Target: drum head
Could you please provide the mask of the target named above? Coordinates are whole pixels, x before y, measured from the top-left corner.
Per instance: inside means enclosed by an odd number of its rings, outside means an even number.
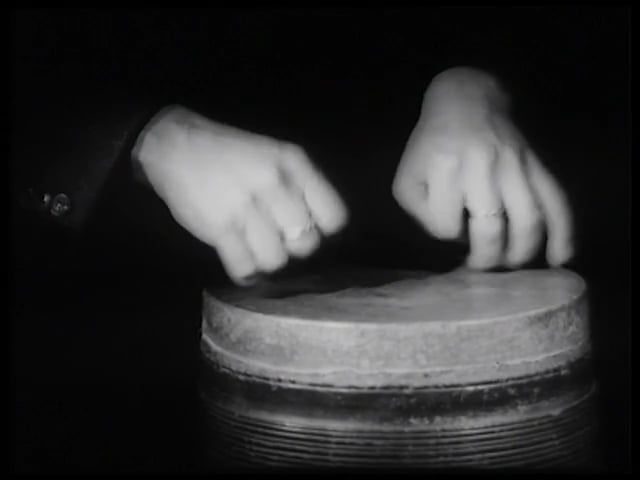
[[[337,270],[321,274],[264,282],[254,287],[204,292],[202,346],[205,356],[219,366],[242,375],[304,385],[330,385],[368,388],[383,385],[401,385],[412,387],[459,384],[474,381],[484,382],[534,374],[557,368],[589,353],[589,335],[584,282],[578,275],[562,269],[488,273],[461,270],[442,275],[390,270]]]

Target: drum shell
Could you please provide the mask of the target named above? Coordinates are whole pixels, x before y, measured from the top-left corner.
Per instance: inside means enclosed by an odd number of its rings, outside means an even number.
[[[531,360],[531,355],[510,356],[510,362],[478,362],[480,366],[474,370],[472,361],[463,369],[447,368],[446,362],[440,362],[439,367],[396,369],[391,375],[378,367],[344,370],[345,374],[308,376],[312,369],[279,370],[277,363],[246,361],[236,355],[218,355],[210,341],[211,329],[203,330],[201,392],[206,412],[212,460],[240,468],[249,467],[392,469],[565,468],[591,468],[596,457],[596,422],[594,410],[596,387],[591,370],[586,294],[584,290],[561,305],[522,318],[519,326],[542,332],[556,326],[556,332],[549,334],[545,352]],[[220,316],[218,300],[205,297],[206,311]],[[228,318],[243,318],[228,304],[221,307]],[[355,338],[362,338],[358,328],[372,328],[366,325],[350,325]],[[249,327],[240,323],[234,326],[241,331]],[[456,328],[469,328],[473,322],[468,322]],[[507,348],[495,355],[510,355]],[[252,311],[245,318],[255,318]]]

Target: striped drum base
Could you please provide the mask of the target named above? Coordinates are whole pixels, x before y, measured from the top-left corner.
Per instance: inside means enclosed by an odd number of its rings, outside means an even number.
[[[541,468],[588,469],[595,457],[595,386],[590,369],[587,314],[583,281],[568,271],[556,270],[499,274],[455,273],[436,277],[423,274],[394,272],[393,280],[370,282],[384,274],[367,272],[369,282],[344,274],[295,282],[295,288],[282,286],[232,292],[206,293],[202,341],[203,361],[201,393],[206,413],[211,463],[239,469],[290,468],[296,469],[351,468],[360,470],[441,469],[518,469]],[[446,301],[456,289],[458,293],[455,306]],[[365,287],[343,289],[341,282]],[[524,293],[537,285],[537,292]]]

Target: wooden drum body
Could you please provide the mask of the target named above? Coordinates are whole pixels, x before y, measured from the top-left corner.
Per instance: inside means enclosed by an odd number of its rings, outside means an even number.
[[[231,291],[204,292],[202,346],[204,366],[201,391],[207,414],[207,430],[211,435],[210,452],[213,462],[231,461],[238,466],[321,468],[327,467],[439,469],[585,467],[594,456],[594,384],[590,371],[590,342],[586,289],[581,277],[561,269],[493,273],[455,272],[436,276],[421,272],[374,271],[338,272]]]

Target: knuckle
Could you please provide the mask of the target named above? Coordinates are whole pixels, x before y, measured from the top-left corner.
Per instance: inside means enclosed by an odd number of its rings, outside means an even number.
[[[306,152],[304,148],[294,143],[288,142],[282,142],[280,146],[280,151],[283,158],[290,162],[295,163],[300,163],[305,162],[308,157]]]
[[[410,208],[410,204],[409,200],[410,196],[410,186],[407,177],[403,174],[398,174],[394,179],[392,183],[391,190],[393,198],[402,206],[406,208]]]
[[[400,179],[397,176],[393,181],[391,187],[391,191],[392,195],[396,200],[400,201],[403,196],[402,187]]]
[[[499,157],[501,162],[507,162],[511,163],[520,162],[521,156],[519,150],[516,146],[510,145],[503,145],[500,149],[500,155]]]
[[[277,186],[281,183],[281,175],[279,169],[274,165],[266,165],[261,168],[256,170],[251,180],[254,189],[259,191],[271,189]]]
[[[421,159],[421,169],[424,173],[424,177],[428,179],[433,176],[437,176],[439,174],[454,174],[460,169],[461,163],[461,158],[456,154],[448,152],[433,152],[429,155],[425,156]]]
[[[494,163],[498,157],[498,149],[494,141],[482,138],[483,139],[476,139],[470,140],[466,146],[465,151],[466,156],[477,162]]]

